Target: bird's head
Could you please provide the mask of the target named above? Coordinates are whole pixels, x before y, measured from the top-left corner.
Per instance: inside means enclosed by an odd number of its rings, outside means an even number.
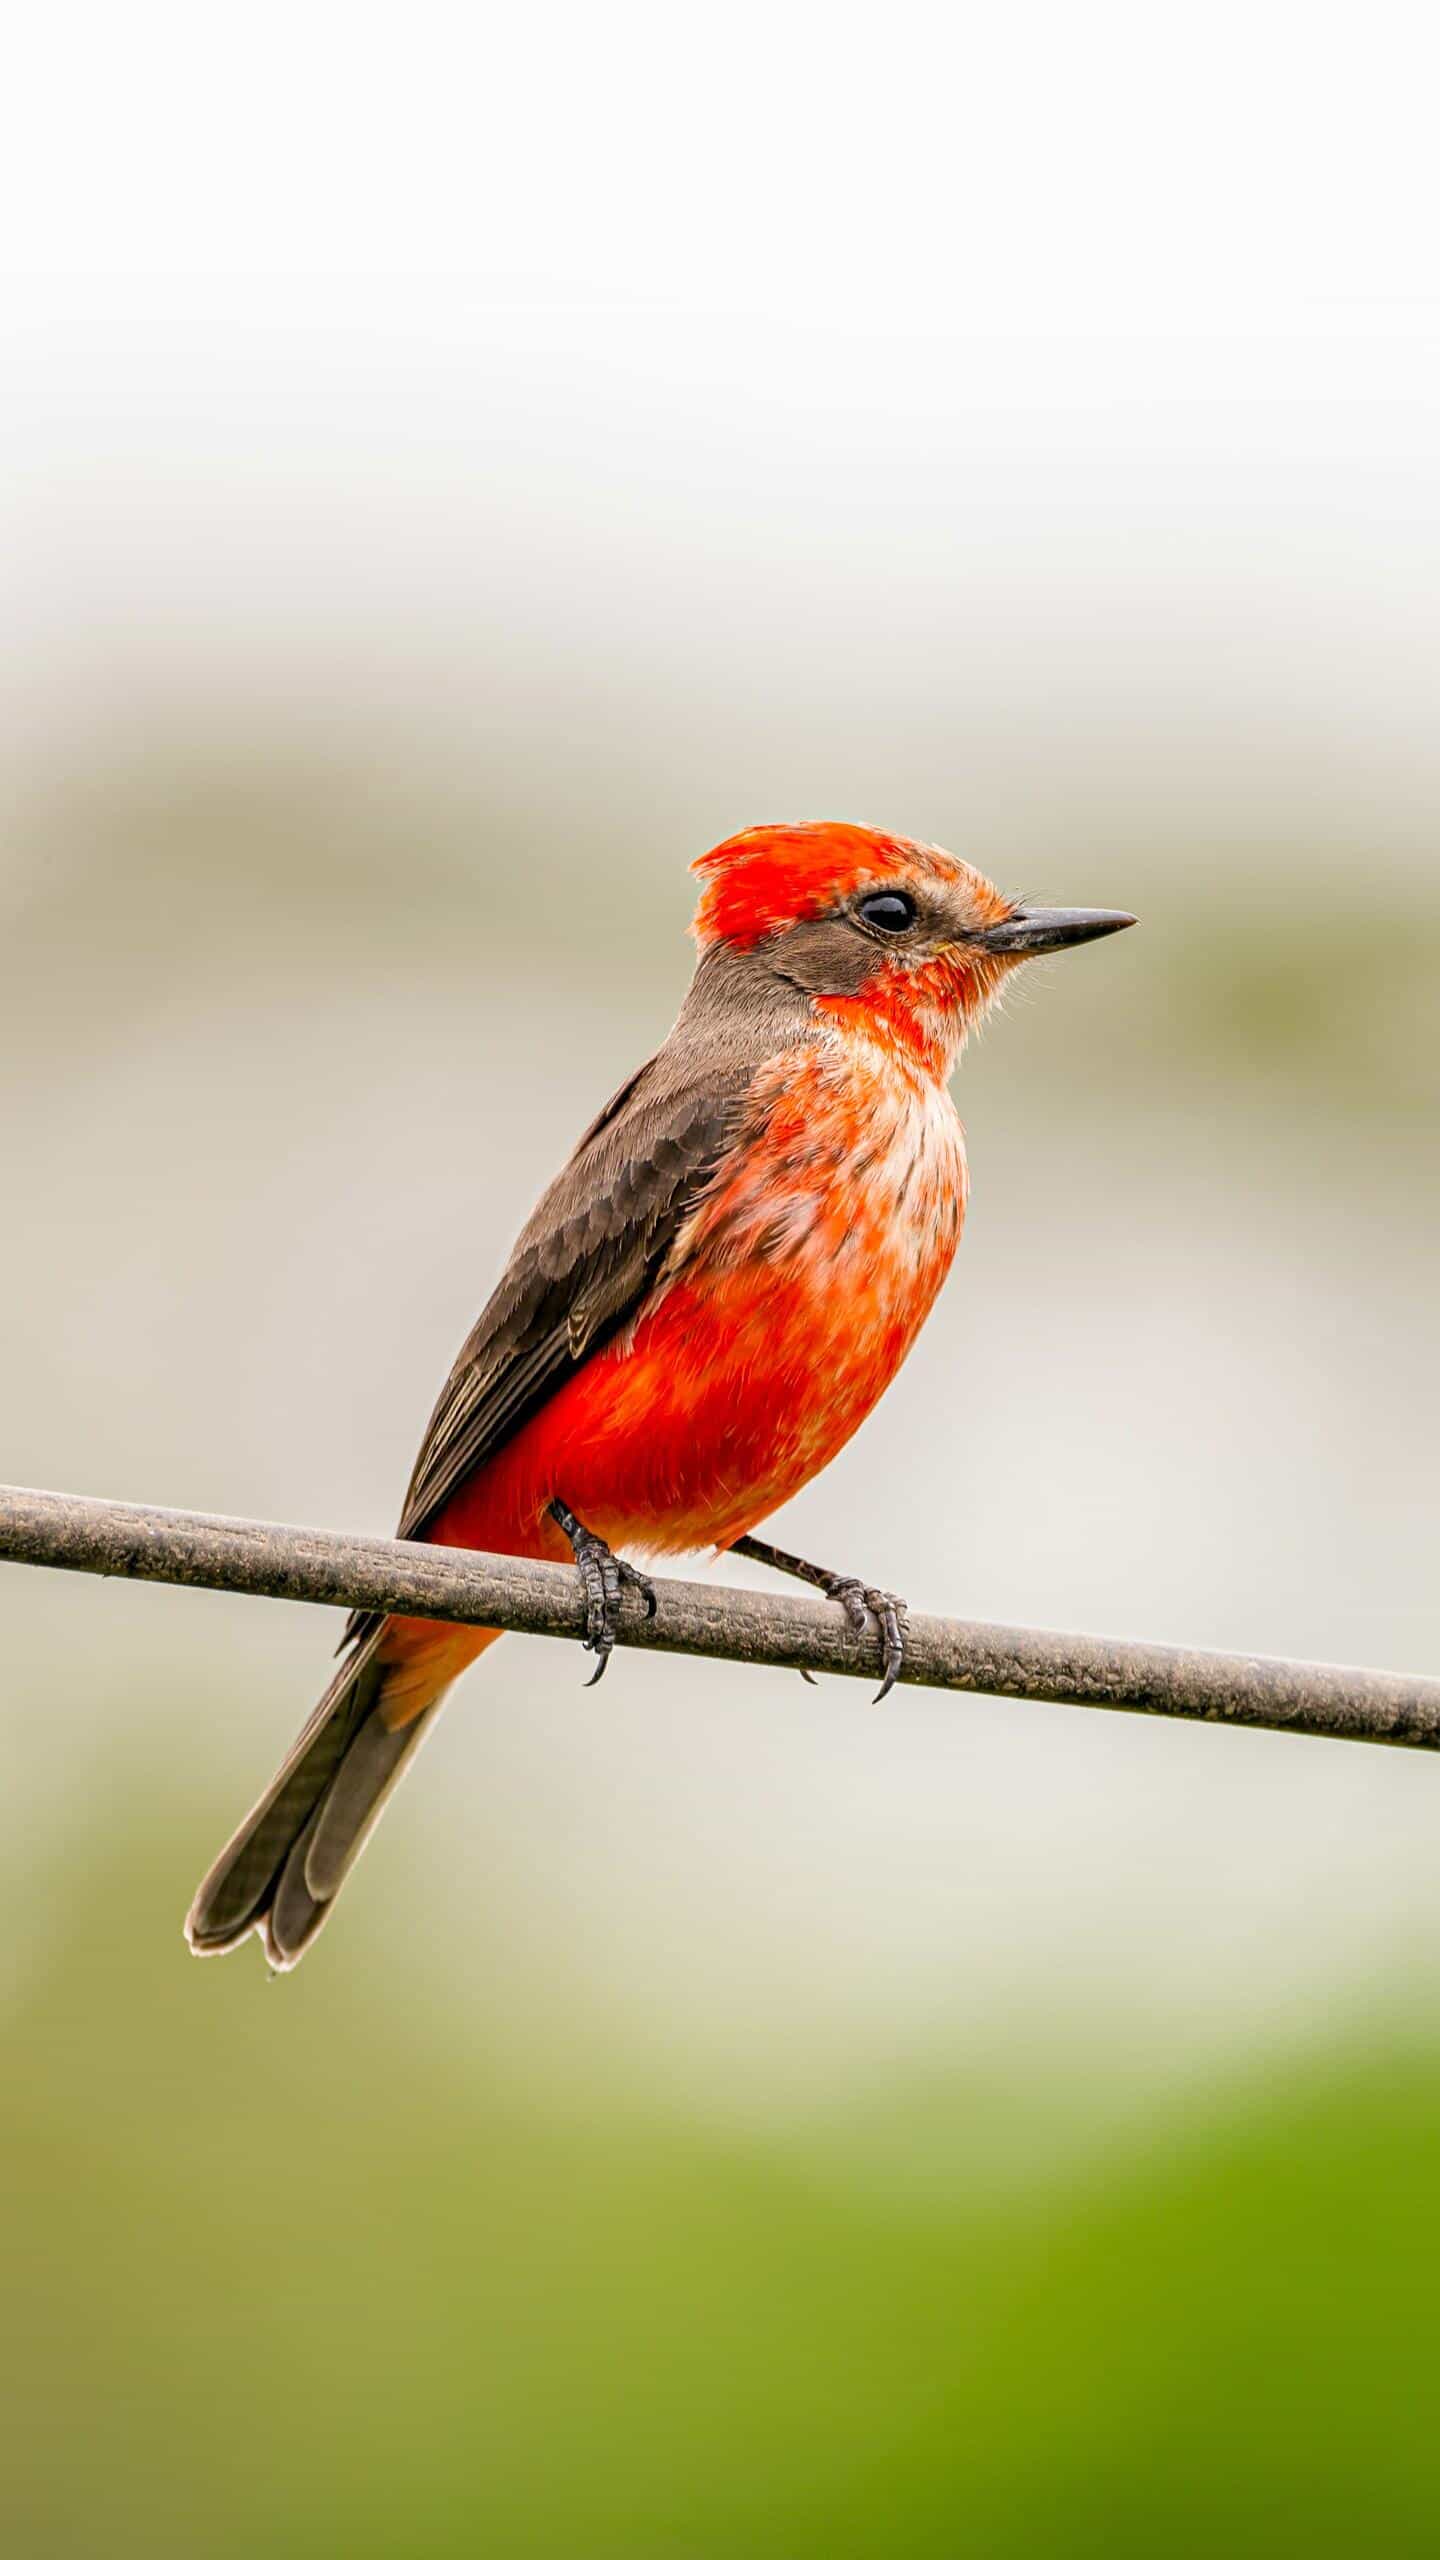
[[[694,862],[703,887],[693,929],[703,952],[726,948],[803,991],[836,1020],[901,1048],[938,1077],[948,1074],[958,1049],[1013,969],[1026,959],[1118,931],[1136,920],[1121,912],[1041,907],[1009,899],[971,865],[936,848],[848,823],[760,826],[731,838]]]

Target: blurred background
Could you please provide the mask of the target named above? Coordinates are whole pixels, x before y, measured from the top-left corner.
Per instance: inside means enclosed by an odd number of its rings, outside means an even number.
[[[854,29],[792,9],[685,29],[643,9],[509,26],[258,9],[239,27],[152,7],[58,14],[29,36],[10,114],[0,435],[4,511],[0,1371],[9,1480],[377,1532],[389,1528],[431,1398],[539,1185],[679,1005],[694,853],[764,817],[850,816],[947,843],[1017,891],[1138,910],[1144,930],[1035,971],[960,1070],[975,1200],[957,1275],[887,1404],[779,1532],[938,1611],[1400,1667],[1440,1668],[1436,1477],[1440,907],[1440,352],[1429,68],[1412,13],[1085,11]],[[851,1685],[622,1656],[595,1698],[571,1649],[514,1639],[461,1691],[312,1962],[272,1985],[255,1950],[201,1968],[179,1937],[192,1886],[309,1711],[336,1631],[319,1613],[5,1568],[0,2128],[5,2275],[0,2523],[17,2554],[511,2554],[611,2560],[1435,2549],[1440,2144],[1440,1777],[1419,1757],[905,1691],[878,1714]]]

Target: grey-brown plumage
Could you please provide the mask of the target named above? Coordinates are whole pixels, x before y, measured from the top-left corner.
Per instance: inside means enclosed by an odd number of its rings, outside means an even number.
[[[518,1239],[504,1274],[457,1358],[422,1442],[396,1534],[419,1537],[463,1478],[508,1439],[560,1380],[638,1309],[701,1190],[741,1131],[749,1086],[767,1060],[815,1032],[813,1015],[803,990],[769,970],[758,974],[746,957],[720,948],[702,959],[679,1019],[664,1046],[622,1086],[585,1133]]]
[[[747,1097],[759,1067],[814,1029],[806,993],[772,971],[755,971],[723,948],[704,956],[668,1042],[615,1095],[585,1133],[518,1239],[502,1278],[462,1349],[428,1425],[396,1534],[421,1539],[458,1486],[503,1445],[582,1362],[640,1313],[704,1187],[745,1128]],[[288,1967],[311,1943],[401,1772],[438,1711],[435,1707],[392,1734],[384,1720],[383,1624],[360,1615],[350,1621],[337,1674],[277,1778],[204,1879],[186,1923],[196,1953],[224,1953],[258,1926],[273,1964]]]

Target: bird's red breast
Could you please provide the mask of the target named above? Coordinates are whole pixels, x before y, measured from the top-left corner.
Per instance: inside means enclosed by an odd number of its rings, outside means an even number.
[[[789,1499],[843,1447],[903,1362],[956,1252],[967,1197],[964,1145],[946,1082],[960,1044],[1011,968],[1028,955],[1096,938],[1134,920],[1113,912],[1016,906],[969,866],[936,848],[845,824],[753,829],[701,857],[696,974],[671,1036],[606,1104],[538,1203],[440,1392],[402,1508],[399,1536],[578,1562],[587,1587],[587,1637],[604,1669],[622,1570],[613,1549],[660,1553],[734,1544]],[[221,1952],[259,1926],[274,1962],[289,1967],[312,1941],[435,1705],[466,1662],[495,1640],[494,1631],[362,1615],[350,1624],[346,1658],[284,1767],[201,1883],[186,1928],[198,1952]],[[879,1602],[887,1694],[903,1663],[898,1607]],[[850,1588],[790,1558],[789,1567],[826,1588]]]
[[[726,1547],[783,1505],[842,1449],[896,1373],[934,1301],[958,1246],[968,1191],[963,1133],[945,1081],[967,1024],[994,990],[982,961],[947,951],[902,971],[879,949],[868,981],[844,992],[820,992],[802,1005],[803,1031],[763,1062],[748,1089],[738,1134],[686,1220],[636,1318],[587,1360],[455,1493],[426,1530],[438,1542],[564,1559],[568,1551],[547,1510],[556,1493],[613,1547],[656,1554]],[[874,883],[917,878],[962,891],[982,918],[1007,914],[1006,902],[978,872],[931,847],[842,825],[752,830],[701,858],[697,935],[704,950],[724,945],[744,953]],[[436,1629],[395,1627],[386,1646],[412,1641],[434,1655]],[[482,1641],[470,1630],[444,1631],[462,1660]]]
[[[565,1553],[543,1514],[556,1489],[612,1545],[662,1553],[726,1546],[784,1503],[839,1452],[893,1377],[935,1299],[960,1239],[966,1180],[962,1130],[946,1092],[875,1044],[841,1033],[774,1061],[755,1097],[762,1119],[753,1140],[737,1150],[679,1240],[670,1270],[632,1331],[593,1356],[447,1508],[432,1536],[505,1551]]]

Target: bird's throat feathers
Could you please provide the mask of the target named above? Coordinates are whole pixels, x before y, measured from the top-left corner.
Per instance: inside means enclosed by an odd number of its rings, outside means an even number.
[[[946,1082],[971,1031],[977,1027],[999,991],[1003,972],[982,960],[971,963],[948,954],[911,971],[884,965],[857,995],[820,995],[813,999],[817,1017],[834,1024],[844,1035],[874,1042],[900,1064],[915,1068],[939,1084]]]

